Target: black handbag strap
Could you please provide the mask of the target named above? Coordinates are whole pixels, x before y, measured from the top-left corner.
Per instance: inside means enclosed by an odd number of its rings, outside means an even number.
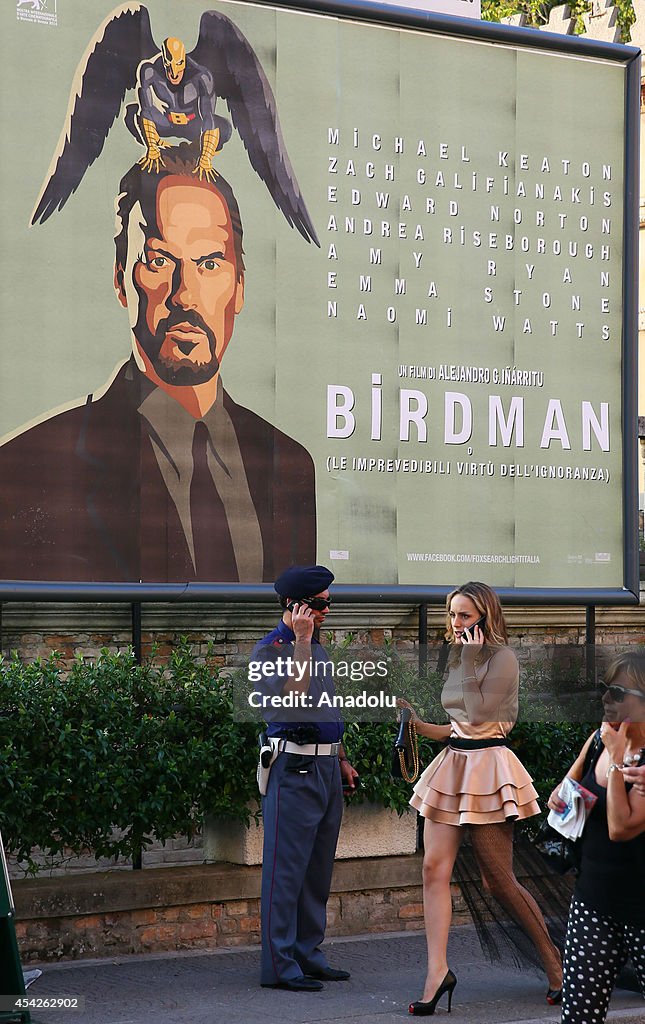
[[[402,778],[409,783],[414,783],[419,775],[420,767],[416,726],[409,709],[403,707],[400,714],[400,727],[393,749],[393,754],[396,765],[396,776]]]
[[[394,746],[399,750],[405,750],[406,746],[406,740],[407,728],[412,719],[412,712],[407,708],[402,708],[400,714],[400,724],[398,734]]]
[[[601,738],[600,728],[595,733],[587,751],[583,765],[583,777],[588,773],[591,768],[594,768],[600,756],[604,749],[604,744]]]

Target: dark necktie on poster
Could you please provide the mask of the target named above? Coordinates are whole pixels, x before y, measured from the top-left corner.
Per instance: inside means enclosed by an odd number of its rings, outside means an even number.
[[[237,580],[237,569],[230,532],[223,504],[210,472],[207,455],[209,439],[208,429],[202,421],[198,421],[195,426],[192,449],[193,469],[190,491],[190,505],[194,547],[196,576],[199,580],[212,582],[217,581],[227,582]]]

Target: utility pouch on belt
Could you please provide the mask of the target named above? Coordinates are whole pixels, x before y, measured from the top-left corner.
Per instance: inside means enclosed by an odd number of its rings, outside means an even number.
[[[266,795],[271,766],[278,754],[279,750],[279,743],[272,744],[264,731],[259,736],[259,743],[260,747],[257,771],[257,781],[260,794],[262,796]]]

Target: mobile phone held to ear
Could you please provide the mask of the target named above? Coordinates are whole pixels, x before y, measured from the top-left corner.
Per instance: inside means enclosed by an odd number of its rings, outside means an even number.
[[[474,639],[474,631],[477,626],[484,634],[485,630],[486,620],[486,616],[482,615],[479,619],[465,628],[471,638]]]

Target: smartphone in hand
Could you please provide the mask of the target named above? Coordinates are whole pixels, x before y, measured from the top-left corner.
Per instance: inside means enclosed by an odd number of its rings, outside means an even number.
[[[354,788],[350,785],[344,780],[342,786],[343,795],[350,795],[356,792],[360,788],[361,784],[360,776],[356,776],[353,780],[354,784]]]
[[[486,622],[486,616],[482,615],[477,621],[471,624],[464,630],[468,632],[471,639],[474,639],[474,631],[477,626],[484,634]]]

